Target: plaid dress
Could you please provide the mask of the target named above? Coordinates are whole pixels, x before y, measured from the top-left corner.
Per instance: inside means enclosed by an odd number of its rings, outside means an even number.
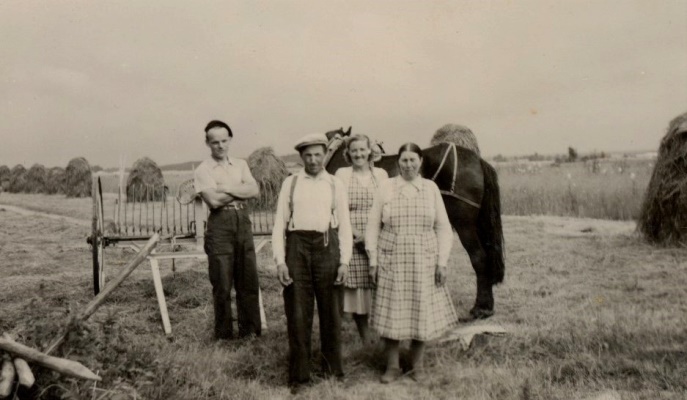
[[[374,300],[371,323],[381,337],[398,340],[412,339],[426,341],[438,337],[458,320],[447,288],[435,286],[435,270],[438,259],[438,245],[434,225],[436,211],[434,193],[430,191],[423,179],[420,190],[410,196],[400,192],[400,178],[394,181],[394,191],[391,201],[383,206],[382,214],[383,226],[378,239],[378,261],[379,265],[377,291]]]
[[[351,224],[353,228],[360,232],[365,232],[369,211],[372,205],[375,191],[378,185],[373,173],[371,179],[372,183],[366,187],[360,183],[352,172],[348,187],[349,205]],[[369,260],[365,251],[361,246],[353,245],[352,256],[349,265],[349,275],[345,285],[348,288],[360,288],[371,289],[374,287],[369,276]]]

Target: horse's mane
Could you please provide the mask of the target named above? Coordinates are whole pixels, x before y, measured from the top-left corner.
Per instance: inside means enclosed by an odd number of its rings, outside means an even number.
[[[478,155],[480,155],[479,147],[475,135],[468,127],[457,124],[446,124],[435,132],[430,143],[431,147],[445,142],[452,143],[458,146],[468,149],[474,152]]]

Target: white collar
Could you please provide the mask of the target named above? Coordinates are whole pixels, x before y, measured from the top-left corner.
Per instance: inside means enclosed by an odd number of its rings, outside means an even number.
[[[312,176],[308,174],[305,172],[305,168],[302,168],[299,172],[298,174],[302,177],[307,179],[320,180],[325,180],[329,181],[331,176],[324,167],[316,176]]]
[[[420,175],[416,176],[413,180],[409,181],[405,180],[400,174],[398,178],[399,182],[399,186],[404,186],[408,185],[412,186],[418,190],[418,191],[421,190],[422,186],[422,179],[423,179]]]
[[[219,166],[223,166],[222,162],[223,160],[218,161],[212,157],[211,156],[209,160],[213,167]],[[232,161],[231,163],[231,159],[227,154],[226,161],[228,165],[233,165]]]

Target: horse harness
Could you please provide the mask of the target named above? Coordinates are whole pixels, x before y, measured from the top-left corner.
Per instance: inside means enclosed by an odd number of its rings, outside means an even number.
[[[430,179],[435,182],[448,157],[449,153],[453,153],[453,166],[451,184],[450,191],[440,190],[441,195],[447,195],[453,197],[479,209],[481,205],[465,197],[458,194],[454,193],[455,189],[455,183],[457,175],[458,163],[458,157],[456,148],[456,144],[452,143],[448,143],[449,147],[445,151],[439,166],[434,174]]]
[[[441,194],[453,197],[470,205],[479,209],[481,205],[465,197],[455,193],[455,183],[457,175],[458,163],[458,157],[455,143],[446,142],[449,146],[444,153],[439,166],[434,174],[430,179],[435,182],[441,170],[448,159],[449,153],[453,154],[453,167],[450,191],[440,190]],[[327,154],[325,155],[324,164],[326,166],[335,152],[340,146],[343,141],[342,135],[336,134],[331,143],[327,147]],[[293,184],[295,186],[295,179]],[[293,191],[293,185],[292,187],[292,193]]]

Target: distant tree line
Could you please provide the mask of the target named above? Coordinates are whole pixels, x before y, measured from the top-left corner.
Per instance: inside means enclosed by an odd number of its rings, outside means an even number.
[[[543,155],[536,152],[532,154],[526,155],[507,157],[499,154],[492,158],[496,162],[521,161],[538,162],[546,161],[550,161],[556,164],[603,159],[609,157],[607,153],[603,151],[599,152],[595,151],[591,153],[580,156],[578,152],[575,148],[570,146],[568,149],[567,154]]]
[[[98,166],[91,167],[83,156],[70,160],[66,168],[58,167],[47,168],[40,164],[35,164],[27,170],[21,163],[11,169],[5,165],[0,166],[0,192],[19,193],[54,194],[62,194],[68,197],[88,197],[91,193],[91,174],[103,170]]]

